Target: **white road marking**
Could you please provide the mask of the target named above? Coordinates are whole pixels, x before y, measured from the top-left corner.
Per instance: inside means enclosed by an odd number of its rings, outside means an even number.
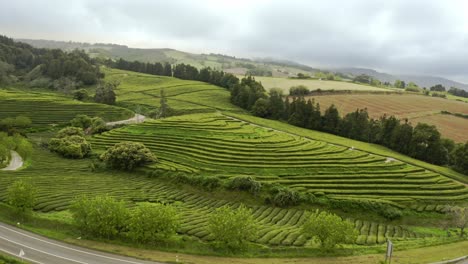
[[[103,255],[93,253],[80,250],[65,246],[57,244],[41,239],[34,237],[4,226],[0,224],[0,227],[23,236],[37,240],[45,243],[66,249],[86,254],[90,255],[118,261],[127,263],[136,264],[141,264],[141,262],[137,262],[120,259]]]
[[[63,259],[74,262],[82,264],[87,264],[89,263],[79,261],[77,260],[72,259],[60,256],[50,253],[37,249],[34,248],[17,242],[11,240],[2,236],[0,236],[0,239],[2,239],[11,243],[19,245],[23,247],[28,248],[32,250],[37,251],[44,254],[52,256]]]
[[[39,262],[26,257],[22,257],[22,259],[27,260],[33,263],[40,264],[44,264],[46,263]],[[13,256],[16,256],[16,254],[7,250],[0,248],[0,252],[1,251]]]

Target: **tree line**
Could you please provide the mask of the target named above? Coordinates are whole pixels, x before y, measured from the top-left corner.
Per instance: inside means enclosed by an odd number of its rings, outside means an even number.
[[[136,61],[130,62],[132,61],[127,61],[121,58],[119,60],[115,61],[108,59],[105,63],[107,66],[118,69],[131,71],[138,72],[155,75],[168,76],[172,76],[172,65],[167,62],[162,63],[158,62],[154,63]]]
[[[76,50],[68,53],[58,49],[43,49],[35,48],[26,43],[17,42],[10,38],[0,35],[0,83],[6,84],[10,84],[21,80],[32,83],[33,86],[42,86],[56,88],[66,83],[73,82],[73,86],[88,85],[92,85],[97,83],[99,79],[105,77],[100,71],[98,66],[95,60],[90,58],[84,51]]]
[[[365,142],[379,144],[406,155],[437,165],[449,165],[461,173],[468,174],[468,158],[468,142],[464,144],[456,144],[451,139],[442,138],[440,133],[435,126],[419,122],[415,127],[406,119],[401,120],[393,116],[384,115],[376,119],[370,117],[367,109],[360,109],[342,116],[334,105],[329,106],[322,114],[320,105],[310,98],[306,99],[302,94],[301,90],[295,90],[293,94],[300,94],[296,96],[284,96],[280,89],[272,89],[267,93],[260,82],[255,81],[254,77],[246,76],[240,83],[231,87],[231,102],[247,110],[260,117],[285,121],[291,125],[325,132]]]
[[[367,109],[360,109],[342,116],[333,104],[322,113],[319,104],[312,99],[304,98],[309,92],[306,87],[296,87],[290,91],[290,96],[284,96],[280,89],[271,89],[268,94],[262,84],[249,74],[240,80],[234,75],[207,67],[200,70],[193,66],[184,63],[173,66],[171,76],[186,80],[196,80],[209,83],[229,89],[231,93],[230,99],[233,104],[252,112],[255,116],[284,121],[296,126],[325,132],[365,142],[379,144],[406,155],[437,165],[449,165],[458,171],[468,175],[468,163],[462,157],[468,157],[468,144],[456,144],[451,139],[442,138],[440,133],[435,126],[422,123],[413,126],[407,119],[401,120],[393,116],[382,116],[376,119],[370,117]],[[442,85],[436,85],[429,90],[435,91],[446,90],[439,87]],[[397,86],[406,87],[405,83]],[[132,65],[128,62],[123,64]]]

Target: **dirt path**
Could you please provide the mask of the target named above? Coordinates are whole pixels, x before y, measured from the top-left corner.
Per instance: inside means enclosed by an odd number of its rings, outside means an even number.
[[[23,166],[23,160],[21,156],[15,151],[11,150],[11,157],[9,165],[1,170],[6,171],[13,171],[18,169]]]
[[[135,114],[135,116],[129,119],[117,121],[111,122],[109,122],[105,123],[109,126],[111,126],[123,124],[135,124],[139,123],[144,122],[144,121],[146,117],[142,115],[139,114]]]

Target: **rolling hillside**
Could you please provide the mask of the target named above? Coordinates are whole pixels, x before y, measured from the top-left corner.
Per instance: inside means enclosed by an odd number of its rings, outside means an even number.
[[[264,77],[260,77],[256,76],[255,79],[261,82],[263,86],[267,89],[275,88],[279,88],[283,90],[284,94],[288,94],[291,87],[295,86],[302,85],[306,87],[310,90],[315,90],[319,89],[323,91],[338,91],[349,90],[353,91],[374,92],[372,91],[381,92],[397,92],[402,90],[398,90],[387,88],[383,88],[372,86],[343,81],[316,80],[314,79],[294,79],[286,78]]]
[[[270,253],[296,252],[318,246],[301,232],[301,227],[315,209],[323,207],[319,204],[306,204],[282,208],[265,203],[264,199],[239,191],[230,191],[220,188],[213,191],[202,190],[197,187],[174,182],[171,177],[182,175],[219,178],[223,184],[236,176],[251,176],[265,186],[279,185],[322,201],[355,201],[376,203],[412,213],[424,212],[432,216],[447,211],[450,204],[466,204],[468,197],[468,187],[455,179],[464,177],[448,169],[413,160],[379,146],[357,142],[328,134],[298,128],[279,122],[253,117],[229,102],[229,93],[226,89],[200,82],[103,68],[108,81],[116,80],[120,82],[117,92],[117,104],[134,109],[140,105],[149,108],[159,107],[160,91],[164,89],[169,106],[179,111],[181,115],[159,120],[149,120],[141,124],[124,126],[89,138],[96,155],[117,142],[128,141],[143,142],[160,160],[132,173],[109,171],[96,165],[90,159],[68,160],[37,146],[26,168],[13,172],[0,172],[0,200],[6,202],[7,188],[16,178],[30,180],[38,189],[38,200],[34,208],[40,217],[66,222],[70,219],[69,206],[75,197],[85,194],[90,195],[107,194],[123,200],[130,208],[141,202],[160,202],[175,205],[183,221],[177,233],[204,243],[214,239],[207,228],[210,215],[215,209],[225,205],[236,207],[242,202],[252,209],[254,217],[259,224],[259,236],[253,241]],[[365,251],[369,245],[374,250],[382,250],[386,238],[391,238],[397,246],[408,247],[446,243],[457,238],[447,238],[442,230],[432,227],[422,228],[402,222],[391,222],[378,215],[357,211],[343,212],[335,208],[354,224],[359,236],[349,247]],[[63,122],[84,111],[96,112],[115,111],[104,115],[114,119],[128,115],[131,111],[103,105],[78,103],[54,94],[30,93],[4,91],[15,103],[9,106],[17,112],[24,111],[29,101],[50,106],[43,111],[31,111],[33,120],[44,122]],[[75,105],[87,106],[74,112]],[[38,106],[31,106],[35,109],[43,109]]]
[[[95,148],[101,151],[123,139],[143,143],[156,153],[164,162],[157,165],[167,169],[216,177],[230,177],[240,175],[251,175],[261,182],[281,184],[302,192],[307,192],[317,195],[326,195],[332,198],[368,198],[399,202],[464,200],[468,198],[468,188],[436,173],[386,157],[371,154],[358,150],[293,135],[252,125],[221,114],[197,114],[170,118],[160,121],[151,122],[111,131],[95,137],[92,141]]]
[[[143,62],[168,62],[172,64],[186,63],[194,66],[198,68],[209,67],[219,69],[236,74],[244,74],[249,70],[254,70],[265,73],[270,72],[272,76],[286,77],[289,76],[295,76],[300,72],[312,73],[318,70],[314,68],[297,63],[289,61],[269,59],[250,59],[240,58],[219,54],[197,54],[180,51],[168,48],[150,49],[144,49],[132,48],[122,45],[97,43],[95,44],[61,41],[22,39],[18,39],[18,41],[24,42],[39,48],[55,48],[70,51],[76,49],[83,49],[89,54],[94,57],[108,58],[115,59],[122,58],[129,61],[137,60]]]

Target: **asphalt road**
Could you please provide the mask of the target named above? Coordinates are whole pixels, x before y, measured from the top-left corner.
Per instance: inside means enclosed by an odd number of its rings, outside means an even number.
[[[22,249],[24,253],[23,259],[28,262],[40,264],[115,264],[158,264],[158,262],[145,261],[87,249],[67,244],[46,238],[17,228],[6,224],[0,223],[0,251],[17,257]]]
[[[15,151],[11,150],[11,156],[9,165],[1,170],[10,171],[16,170],[21,167],[23,166],[23,160],[21,156]]]

